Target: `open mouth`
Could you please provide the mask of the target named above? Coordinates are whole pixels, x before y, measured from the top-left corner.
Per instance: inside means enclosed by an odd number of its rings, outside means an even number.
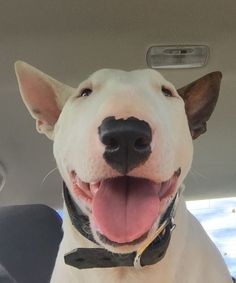
[[[74,171],[71,172],[71,178],[73,185],[73,190],[76,196],[84,201],[91,207],[92,219],[100,239],[109,243],[113,243],[117,245],[131,244],[136,243],[144,239],[156,221],[161,215],[161,208],[164,200],[171,197],[176,192],[177,181],[181,172],[180,167],[172,176],[169,180],[163,182],[157,183],[147,179],[143,178],[127,176],[121,176],[102,180],[98,182],[90,183],[82,182]]]

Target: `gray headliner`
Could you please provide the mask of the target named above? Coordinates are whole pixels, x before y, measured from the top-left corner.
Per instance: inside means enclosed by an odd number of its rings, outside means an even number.
[[[53,173],[41,184],[44,177],[55,165],[52,153],[52,143],[43,136],[36,133],[34,122],[30,117],[21,101],[13,69],[13,62],[19,59],[26,61],[65,83],[75,86],[89,74],[98,69],[106,67],[126,69],[146,68],[145,53],[150,46],[156,44],[207,44],[210,48],[210,58],[207,66],[203,68],[183,70],[163,70],[162,74],[178,87],[182,86],[211,71],[220,70],[223,74],[222,88],[218,105],[208,125],[209,132],[194,142],[195,154],[192,169],[186,181],[186,198],[193,199],[236,196],[236,149],[235,145],[236,135],[235,125],[236,115],[236,55],[236,4],[234,0],[223,1],[219,0],[199,1],[186,0],[176,1],[157,0],[143,1],[132,0],[126,1],[55,1],[10,0],[1,2],[0,17],[0,52],[1,56],[0,83],[0,161],[4,163],[7,169],[7,183],[0,195],[0,204],[33,203],[44,203],[56,207],[61,206],[61,181],[57,171]]]

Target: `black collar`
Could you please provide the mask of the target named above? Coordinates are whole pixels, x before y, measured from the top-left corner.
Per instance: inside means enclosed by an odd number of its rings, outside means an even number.
[[[164,215],[161,220],[161,223],[158,229],[155,238],[148,243],[144,248],[135,252],[124,254],[111,253],[103,248],[79,248],[67,253],[64,257],[66,264],[80,269],[95,268],[126,266],[142,267],[148,265],[152,265],[160,261],[164,257],[170,242],[171,234],[172,231],[175,227],[173,220],[178,200],[178,194],[177,194]],[[89,219],[80,209],[75,203],[70,195],[69,191],[64,182],[63,184],[63,193],[65,202],[72,224],[84,237],[97,244],[92,235],[89,224]]]

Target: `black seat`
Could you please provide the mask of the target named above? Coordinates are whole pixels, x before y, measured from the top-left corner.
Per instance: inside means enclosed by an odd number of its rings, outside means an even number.
[[[0,283],[4,282],[8,283],[12,282],[23,283],[49,283],[51,275],[54,265],[57,253],[63,234],[61,226],[62,226],[62,220],[56,211],[44,205],[16,205],[18,206],[0,207]]]

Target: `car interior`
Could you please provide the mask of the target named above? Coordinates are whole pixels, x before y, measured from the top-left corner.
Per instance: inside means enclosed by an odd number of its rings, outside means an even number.
[[[23,60],[62,82],[75,87],[90,74],[101,68],[110,68],[128,70],[148,68],[154,68],[179,88],[210,72],[221,71],[223,75],[219,99],[215,110],[208,124],[207,132],[198,139],[194,140],[194,156],[191,170],[186,179],[184,195],[189,204],[201,218],[199,211],[203,204],[209,206],[209,200],[217,200],[220,208],[224,207],[224,212],[230,213],[230,250],[231,254],[230,265],[232,276],[236,276],[236,145],[236,110],[236,2],[232,0],[226,2],[221,0],[197,1],[190,0],[170,1],[159,0],[139,1],[132,0],[124,1],[107,0],[95,1],[74,0],[66,1],[50,1],[10,0],[1,2],[0,17],[0,58],[1,62],[0,77],[0,245],[0,282],[35,283],[49,283],[59,244],[63,235],[62,224],[63,213],[62,180],[57,169],[52,150],[52,143],[43,135],[38,134],[35,128],[35,122],[30,116],[21,99],[14,70],[14,63],[18,60]],[[223,219],[222,240],[226,234]],[[228,207],[218,200],[229,200]],[[214,213],[217,226],[217,208]]]

